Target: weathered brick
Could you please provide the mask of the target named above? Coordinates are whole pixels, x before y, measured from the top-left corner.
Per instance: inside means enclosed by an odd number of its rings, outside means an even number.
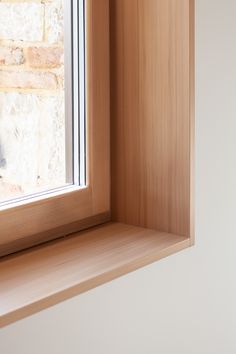
[[[41,96],[37,94],[12,93],[6,93],[0,92],[0,140],[2,155],[5,161],[4,166],[0,167],[0,197],[7,198],[11,196],[15,196],[20,193],[33,193],[42,189],[54,188],[65,184],[65,126],[64,99],[63,95],[59,96]]]
[[[52,90],[57,88],[57,79],[55,74],[47,72],[39,72],[17,71],[19,72],[11,71],[4,71],[3,69],[0,73],[0,88],[8,88],[31,89],[43,89]]]
[[[32,193],[57,187],[65,184],[66,165],[65,160],[65,115],[63,78],[64,80],[63,51],[64,30],[63,9],[64,0],[0,0],[0,134],[0,201],[27,193]],[[14,64],[16,67],[6,67]]]
[[[45,4],[45,22],[46,36],[46,40],[50,43],[54,43],[63,42],[64,38],[64,16],[63,1],[61,0],[55,0],[51,3]]]
[[[0,47],[0,65],[19,65],[24,63],[24,56],[22,48],[12,47]]]
[[[63,61],[63,50],[62,48],[58,48],[50,47],[51,48],[45,47],[32,47],[28,49],[28,62],[31,67],[38,68],[53,68],[57,67],[61,65]]]
[[[29,3],[25,2],[15,3],[10,3],[0,2],[0,39],[11,40],[34,41],[42,41],[43,37],[44,15],[44,5],[39,3]]]
[[[23,190],[22,190],[21,186],[9,183],[5,183],[3,180],[2,176],[0,176],[0,202],[4,201],[11,198],[15,198],[23,194]]]

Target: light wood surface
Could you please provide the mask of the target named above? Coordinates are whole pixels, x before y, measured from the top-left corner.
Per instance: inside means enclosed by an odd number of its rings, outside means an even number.
[[[193,97],[194,47],[194,0],[110,0],[110,18],[111,80],[112,170],[112,216],[113,220],[181,235],[192,236],[193,232],[193,167],[194,121],[193,117],[194,105]]]
[[[190,164],[191,162],[190,169],[190,237],[192,245],[194,244],[195,240],[195,0],[190,0],[190,9],[189,18],[190,24],[189,22],[190,28]]]
[[[0,327],[7,325],[32,314],[120,276],[157,260],[189,246],[190,240],[182,237],[117,223],[110,223],[89,230],[63,240],[58,240],[21,253],[3,258],[0,262]]]
[[[110,120],[109,53],[109,0],[101,0],[97,1],[86,0],[86,104],[87,126],[87,174],[88,186],[83,189],[20,206],[5,210],[0,210],[0,256],[6,253],[67,234],[74,230],[75,225],[80,229],[99,223],[110,220]]]
[[[115,222],[102,225],[50,243],[0,259],[0,326],[4,326],[23,318],[185,248],[193,244],[194,238],[194,34],[194,0],[110,0],[111,118],[111,174],[112,216]],[[64,235],[63,227],[69,220],[71,233],[78,227],[78,216],[83,215],[81,227],[92,226],[91,214],[98,219],[93,223],[105,222],[109,216],[109,194],[103,191],[110,187],[109,172],[109,127],[107,94],[109,96],[109,59],[108,46],[109,26],[108,21],[109,15],[108,0],[87,0],[89,42],[88,46],[87,69],[89,74],[88,95],[92,100],[87,112],[89,119],[89,179],[89,192],[81,192],[80,197],[74,194],[70,199],[51,200],[47,207],[41,204],[27,214],[22,207],[22,215],[18,209],[7,215],[12,219],[4,218],[4,212],[0,214],[0,253],[2,240],[13,242],[11,247],[40,229],[43,235]],[[15,225],[17,234],[6,233],[10,224]],[[49,224],[53,219],[54,231],[49,231]],[[96,168],[101,162],[101,168],[96,175]]]
[[[89,217],[88,219],[79,220],[72,223],[63,225],[58,227],[54,229],[51,229],[45,232],[40,233],[42,234],[31,235],[22,239],[17,239],[7,243],[0,246],[0,255],[8,255],[16,252],[20,250],[29,248],[29,244],[32,247],[38,245],[40,240],[48,241],[72,234],[79,230],[83,230],[94,226],[95,225],[103,224],[107,222],[110,218],[110,213],[106,213],[102,214],[98,214],[93,217]]]

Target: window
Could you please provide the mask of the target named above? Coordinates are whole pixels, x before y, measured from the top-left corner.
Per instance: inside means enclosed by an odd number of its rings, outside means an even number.
[[[73,126],[74,138],[70,137],[71,127],[66,126],[69,136],[65,138],[66,142],[74,141],[72,150],[67,161],[78,161],[74,147],[77,143],[77,156],[81,156],[79,131],[85,130],[85,147],[86,154],[84,182],[74,182],[65,190],[65,185],[61,190],[26,201],[21,201],[22,205],[3,207],[0,211],[0,255],[60,236],[75,232],[72,237],[65,238],[17,254],[13,257],[5,257],[0,263],[0,327],[36,312],[159,259],[193,245],[194,241],[194,84],[194,0],[179,1],[85,0],[84,21],[80,19],[82,11],[76,10],[77,1],[72,3],[73,18],[68,14],[65,27],[73,25],[73,31],[79,34],[79,43],[85,32],[85,74],[85,127],[76,127],[81,120],[76,120],[82,98],[79,102],[77,91],[81,94],[84,88],[73,87],[73,105],[70,92],[66,98],[66,117],[74,117],[69,122]],[[74,64],[78,63],[78,40],[73,41],[73,54],[65,48],[65,87],[68,93],[68,77],[73,77],[73,83],[84,84]],[[105,224],[79,233],[75,231],[101,223]],[[66,36],[65,43],[70,48],[71,38]],[[81,167],[74,176],[81,176]],[[81,26],[77,31],[77,18]],[[112,214],[110,218],[110,194]],[[72,66],[74,75],[69,75]],[[46,6],[50,1],[42,1]],[[6,1],[0,3],[0,8]]]
[[[49,2],[5,2],[0,4],[0,39],[3,44],[0,49],[0,222],[0,254],[41,242],[107,219],[109,214],[109,87],[108,75],[104,74],[108,51],[101,52],[104,40],[101,40],[99,49],[91,39],[93,30],[90,14],[85,17],[90,10],[83,0],[53,0]]]
[[[32,198],[40,193],[43,195],[72,185],[79,186],[85,185],[85,157],[84,64],[83,1],[64,4],[62,0],[54,0],[49,3],[4,3],[1,10],[2,17],[9,20],[2,24],[1,39],[10,41],[7,46],[2,48],[2,69],[0,75],[1,90],[0,95],[1,108],[0,115],[0,203],[9,204],[17,200]],[[23,20],[26,24],[22,30],[22,24]],[[73,12],[73,23],[71,16]]]

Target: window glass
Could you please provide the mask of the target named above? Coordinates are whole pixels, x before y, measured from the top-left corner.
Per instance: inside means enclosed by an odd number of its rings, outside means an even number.
[[[80,155],[84,142],[80,137],[84,132],[84,118],[80,114],[83,110],[83,62],[81,70],[79,64],[79,49],[83,44],[83,27],[80,34],[76,35],[79,28],[79,12],[77,1],[73,2],[60,0],[23,2],[0,2],[0,203],[7,202],[20,197],[27,197],[80,183],[80,162],[84,163]],[[81,36],[81,45],[77,42]],[[76,52],[72,53],[72,47]],[[83,60],[83,48],[81,54]]]

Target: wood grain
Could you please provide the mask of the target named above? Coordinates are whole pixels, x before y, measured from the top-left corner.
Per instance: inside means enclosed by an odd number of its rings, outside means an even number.
[[[190,169],[190,234],[191,244],[194,245],[195,241],[195,0],[190,0],[189,27],[190,25],[190,108],[190,164],[191,162]]]
[[[193,189],[193,118],[194,103],[193,98],[193,72],[194,68],[193,53],[194,40],[193,31],[193,0],[110,0],[110,20],[111,78],[111,96],[112,176],[112,216],[113,220],[181,235],[190,236],[193,231],[192,193]]]
[[[111,116],[111,129],[112,217],[115,222],[92,228],[61,240],[54,241],[0,260],[0,326],[5,326],[55,304],[192,245],[194,241],[194,46],[194,0],[110,0]],[[13,219],[8,221],[0,213],[0,232],[8,230],[7,223],[14,224],[17,231],[15,235],[8,234],[13,244],[21,237],[32,235],[32,230],[46,230],[52,216],[56,234],[60,235],[66,221],[70,220],[70,227],[74,232],[80,215],[97,215],[97,223],[106,221],[109,205],[109,193],[102,193],[109,188],[109,126],[107,98],[109,94],[109,58],[108,47],[109,26],[108,21],[109,15],[108,0],[87,0],[90,21],[87,29],[89,34],[87,65],[89,75],[87,95],[93,98],[87,112],[89,119],[89,179],[89,194],[74,195],[69,202],[52,200],[50,206],[41,205],[27,214],[22,207],[22,214],[8,214]],[[98,176],[94,167],[98,166]]]
[[[18,254],[4,258],[0,262],[0,328],[76,295],[164,257],[189,246],[190,240],[182,237],[117,223],[112,223],[94,228],[63,240],[58,240]]]
[[[110,116],[109,51],[109,0],[102,0],[98,1],[86,0],[86,99],[87,133],[87,187],[79,190],[72,190],[71,192],[23,205],[0,211],[0,256],[9,252],[14,251],[67,234],[74,230],[74,225],[78,226],[78,230],[99,223],[106,221],[110,220]]]
[[[54,229],[51,229],[47,231],[43,231],[41,234],[31,235],[29,237],[25,237],[21,239],[16,239],[10,242],[0,245],[0,256],[8,255],[27,248],[35,246],[39,244],[39,240],[46,242],[66,236],[70,235],[78,231],[78,230],[82,230],[87,229],[96,225],[103,224],[110,220],[110,213],[106,213],[102,214],[98,214],[92,217],[91,217],[60,226]]]

